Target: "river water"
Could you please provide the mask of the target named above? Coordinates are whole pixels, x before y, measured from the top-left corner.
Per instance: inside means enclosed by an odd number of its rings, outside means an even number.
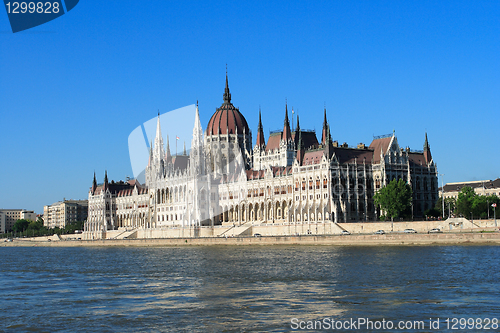
[[[331,328],[337,320],[345,323],[365,319],[376,326],[345,326],[335,331],[376,331],[384,321],[391,321],[395,327],[392,331],[435,332],[451,331],[452,318],[471,318],[483,324],[494,318],[499,318],[500,290],[500,246],[367,246],[363,247],[345,246],[209,246],[205,247],[174,247],[138,248],[116,247],[86,248],[26,248],[0,247],[0,332],[251,332],[287,332],[316,323],[315,331]],[[424,321],[425,327],[402,330],[395,326],[400,322]],[[477,326],[469,327],[469,331],[497,331],[492,321],[489,330],[479,330]]]

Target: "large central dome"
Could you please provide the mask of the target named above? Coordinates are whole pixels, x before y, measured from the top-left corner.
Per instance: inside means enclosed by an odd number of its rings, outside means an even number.
[[[226,82],[225,91],[223,97],[224,102],[216,111],[212,116],[207,126],[206,135],[233,134],[241,134],[246,133],[247,135],[250,133],[248,125],[246,120],[236,107],[231,103],[231,95],[229,91],[227,72],[226,75]]]

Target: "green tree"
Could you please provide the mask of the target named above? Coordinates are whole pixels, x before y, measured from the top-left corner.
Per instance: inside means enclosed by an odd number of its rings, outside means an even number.
[[[444,217],[445,219],[449,217],[453,214],[454,214],[456,207],[456,199],[452,197],[447,197],[449,198],[445,198],[445,202],[444,213],[445,211]],[[443,209],[442,198],[440,197],[437,201],[435,207],[436,210],[439,211],[439,216],[443,216]]]
[[[13,226],[13,231],[18,232],[22,232],[27,229],[31,221],[23,219],[18,219]]]
[[[380,205],[381,209],[384,211],[386,216],[392,219],[400,217],[404,213],[409,212],[411,207],[412,191],[411,187],[405,182],[401,179],[398,180],[394,179],[386,186],[382,188],[375,194],[374,199],[377,204]]]
[[[84,222],[82,221],[78,221],[76,222],[72,222],[67,224],[64,229],[64,233],[69,234],[74,234],[76,230],[83,230],[84,226]]]
[[[467,186],[462,188],[458,195],[458,198],[456,204],[456,213],[460,216],[467,217],[465,218],[470,218],[471,211],[472,213],[473,211],[473,207],[474,199],[476,195],[474,191],[471,187],[467,187]]]
[[[435,208],[430,208],[432,209],[427,209],[424,213],[425,216],[430,217],[438,218],[443,215],[439,212],[441,211]],[[442,209],[441,210],[442,212]]]

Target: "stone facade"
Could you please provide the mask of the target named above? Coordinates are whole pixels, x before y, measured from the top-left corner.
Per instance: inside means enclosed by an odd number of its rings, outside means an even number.
[[[426,133],[423,151],[412,151],[408,148],[401,148],[395,134],[375,138],[369,146],[362,144],[353,147],[333,141],[325,109],[321,138],[319,142],[314,131],[301,130],[298,116],[296,130],[291,130],[286,105],[283,130],[271,133],[266,144],[260,114],[255,147],[251,148],[252,134],[243,115],[233,106],[226,76],[226,85],[222,104],[211,117],[206,130],[202,130],[197,106],[190,154],[171,156],[168,138],[165,150],[159,116],[157,123],[156,138],[151,146],[145,185],[132,181],[109,184],[106,175],[104,184],[98,187],[95,179],[89,194],[89,216],[85,229],[87,239],[103,238],[102,233],[110,230],[159,229],[170,227],[195,228],[203,226],[230,225],[238,226],[248,222],[270,224],[304,225],[322,223],[334,223],[378,220],[381,213],[374,204],[373,194],[394,179],[401,179],[410,184],[413,190],[412,213],[414,217],[422,217],[425,210],[433,207],[437,199],[437,169],[431,155]]]

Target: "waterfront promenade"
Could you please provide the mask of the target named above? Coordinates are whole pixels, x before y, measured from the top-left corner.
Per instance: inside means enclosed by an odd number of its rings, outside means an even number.
[[[131,246],[144,247],[167,246],[180,246],[249,245],[330,245],[339,246],[412,245],[500,245],[500,233],[498,229],[488,228],[490,230],[477,230],[469,229],[432,234],[420,233],[413,234],[399,233],[389,233],[381,235],[375,234],[329,235],[270,236],[214,237],[146,239],[121,239],[87,240],[70,239],[49,241],[45,238],[35,238],[15,239],[11,242],[1,242],[0,246],[46,246],[50,247],[107,246]]]

